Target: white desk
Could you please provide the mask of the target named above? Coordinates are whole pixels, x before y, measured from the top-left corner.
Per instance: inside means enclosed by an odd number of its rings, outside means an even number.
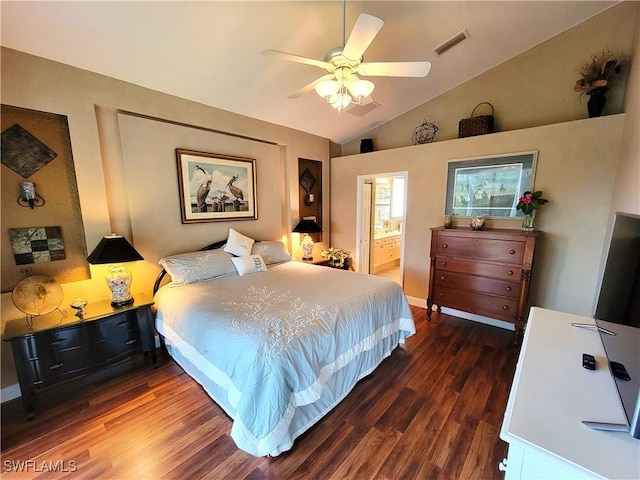
[[[627,479],[640,479],[640,441],[623,432],[608,432],[589,429],[582,424],[582,420],[618,423],[625,423],[625,417],[613,378],[608,369],[603,346],[597,331],[570,326],[572,322],[595,324],[592,319],[535,307],[531,311],[506,410],[500,435],[509,445],[505,478],[549,479],[594,478]],[[596,359],[596,371],[590,371],[582,368],[582,353],[591,353]]]

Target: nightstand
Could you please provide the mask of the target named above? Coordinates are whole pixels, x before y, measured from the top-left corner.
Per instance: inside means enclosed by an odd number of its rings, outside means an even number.
[[[136,294],[132,305],[119,308],[112,307],[110,300],[90,303],[85,307],[83,320],[76,317],[71,309],[65,317],[58,311],[33,318],[29,326],[24,318],[7,321],[2,340],[10,342],[24,405],[30,419],[34,417],[34,394],[38,391],[118,362],[136,353],[151,353],[152,364],[155,369],[157,362],[152,308],[153,301],[142,294]]]
[[[311,260],[300,260],[304,263],[312,264],[314,265],[329,266],[330,262],[330,260],[329,259],[321,258],[315,258]]]

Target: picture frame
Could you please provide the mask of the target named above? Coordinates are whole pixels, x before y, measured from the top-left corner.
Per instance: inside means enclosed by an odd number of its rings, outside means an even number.
[[[190,223],[243,220],[257,220],[256,170],[255,159],[195,151],[186,149],[176,149],[182,223]]]
[[[487,218],[510,218],[521,217],[523,213],[515,209],[520,197],[527,191],[533,191],[534,180],[537,161],[538,151],[528,151],[501,155],[456,159],[448,162],[445,210],[445,215],[455,215],[459,217],[468,217],[483,216]]]

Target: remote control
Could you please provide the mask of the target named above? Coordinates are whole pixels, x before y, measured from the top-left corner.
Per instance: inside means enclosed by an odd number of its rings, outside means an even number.
[[[623,364],[614,361],[610,361],[611,368],[614,376],[622,380],[627,381],[631,380],[631,379]]]
[[[596,365],[594,356],[589,354],[583,353],[582,360],[582,366],[587,369],[590,370],[594,370],[596,369]]]

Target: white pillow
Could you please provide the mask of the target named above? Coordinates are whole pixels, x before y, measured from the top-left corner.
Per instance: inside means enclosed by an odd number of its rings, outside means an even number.
[[[242,276],[259,272],[263,272],[267,271],[267,268],[263,258],[260,254],[251,255],[240,257],[232,257],[231,260],[235,266],[237,271],[240,276]]]
[[[251,255],[252,247],[254,243],[254,240],[246,236],[241,234],[233,229],[230,229],[229,232],[227,242],[223,249],[224,251],[232,254],[236,256],[246,256]]]
[[[200,251],[180,254],[161,258],[158,262],[172,278],[171,285],[183,285],[227,275],[235,273],[234,265],[231,261],[232,255],[219,249],[208,251]]]
[[[263,258],[267,266],[290,261],[293,260],[283,242],[279,241],[263,241],[254,243],[252,250],[252,254],[260,254]]]

